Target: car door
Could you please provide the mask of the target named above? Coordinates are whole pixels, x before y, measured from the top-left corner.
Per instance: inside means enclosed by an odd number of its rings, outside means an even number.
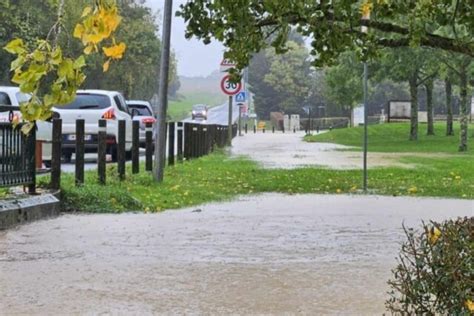
[[[117,94],[114,96],[114,100],[116,104],[119,111],[118,115],[118,119],[121,120],[125,120],[126,130],[126,146],[125,146],[127,151],[131,150],[132,142],[132,117],[130,113],[129,112],[128,107],[125,101],[125,100],[121,94]]]

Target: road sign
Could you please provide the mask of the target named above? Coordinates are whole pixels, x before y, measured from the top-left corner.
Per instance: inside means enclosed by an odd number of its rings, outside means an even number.
[[[220,86],[221,86],[221,90],[227,95],[231,96],[235,95],[241,91],[242,86],[241,82],[236,82],[238,83],[231,82],[230,77],[230,75],[227,75],[222,78]]]
[[[239,102],[241,103],[242,102],[246,102],[246,92],[244,91],[243,91],[239,92],[239,93],[235,95],[235,101],[239,103]]]
[[[226,72],[231,68],[235,68],[237,64],[229,59],[224,58],[221,62],[220,67],[220,71],[222,72]]]

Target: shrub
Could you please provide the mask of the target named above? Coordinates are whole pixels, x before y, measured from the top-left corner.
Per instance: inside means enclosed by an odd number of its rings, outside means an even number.
[[[397,267],[392,270],[393,276],[388,283],[391,289],[389,293],[390,297],[386,303],[387,309],[393,313],[433,315],[433,314],[466,315],[474,314],[474,217],[469,218],[465,217],[440,223],[432,222],[427,225],[423,223],[423,231],[421,232],[403,227],[408,240],[402,244]]]

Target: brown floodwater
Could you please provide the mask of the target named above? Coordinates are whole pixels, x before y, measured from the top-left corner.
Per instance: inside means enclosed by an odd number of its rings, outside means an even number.
[[[233,145],[230,149],[230,153],[235,156],[246,156],[253,160],[258,162],[265,168],[276,168],[289,169],[313,166],[324,167],[334,169],[362,169],[363,154],[361,150],[357,151],[353,151],[351,147],[330,143],[309,143],[303,141],[304,132],[290,133],[268,133],[247,134],[241,137],[236,137],[233,141]],[[413,168],[415,165],[399,162],[402,157],[424,157],[449,158],[455,156],[447,153],[393,153],[369,152],[368,157],[368,168],[383,167],[394,167]]]
[[[0,314],[30,314],[53,315],[76,314],[259,314],[380,314],[384,312],[388,278],[403,237],[401,225],[419,226],[421,219],[441,220],[449,217],[474,215],[474,201],[461,200],[377,197],[373,196],[297,195],[265,194],[260,196],[242,197],[234,201],[200,206],[198,212],[193,209],[173,210],[157,214],[85,215],[65,215],[0,232]]]

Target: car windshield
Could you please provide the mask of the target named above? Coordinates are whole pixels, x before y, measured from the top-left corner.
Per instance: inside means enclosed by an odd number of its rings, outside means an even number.
[[[194,107],[193,105],[193,110],[196,111],[204,111],[206,110],[206,106],[204,105],[195,105]]]
[[[147,106],[138,104],[128,104],[128,106],[131,110],[134,109],[138,111],[140,113],[137,115],[142,116],[152,116],[152,114],[150,110]]]
[[[109,97],[104,95],[94,94],[77,94],[76,99],[71,103],[67,104],[63,106],[58,106],[59,108],[64,109],[72,110],[81,109],[103,109],[107,108],[111,106],[111,102]]]

